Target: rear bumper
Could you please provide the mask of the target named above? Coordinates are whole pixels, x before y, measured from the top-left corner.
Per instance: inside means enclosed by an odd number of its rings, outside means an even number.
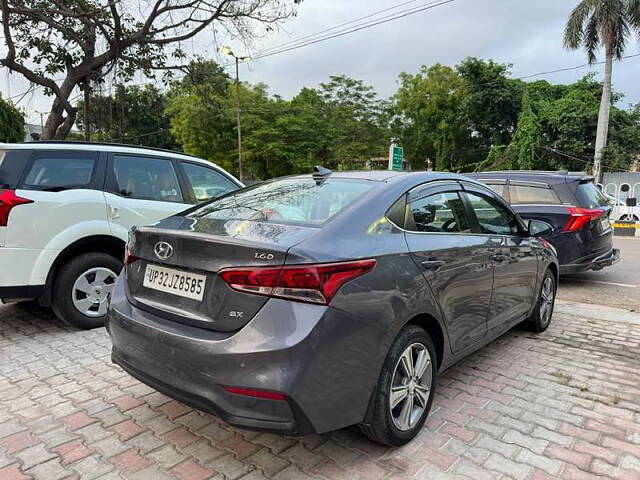
[[[42,250],[6,247],[0,247],[0,287],[16,287],[27,286],[35,283],[32,278],[32,274]],[[43,281],[37,283],[45,283]]]
[[[52,265],[59,254],[61,250],[51,249],[36,249],[5,247],[0,247],[0,298],[12,299],[19,298],[37,299],[43,292],[43,287],[47,282],[47,278]]]
[[[593,270],[596,271],[612,265],[620,261],[621,257],[619,249],[613,248],[608,252],[584,262],[566,265],[562,265],[560,268],[560,272],[562,275],[579,273]]]
[[[52,250],[0,247],[0,299],[5,300],[30,299],[38,299],[44,293],[48,270],[40,274],[40,267],[50,265],[50,258],[55,258],[56,251]]]
[[[378,373],[371,365],[376,363],[369,356],[375,354],[375,348],[353,349],[354,337],[364,327],[355,319],[338,310],[323,306],[271,299],[247,325],[237,332],[217,332],[168,320],[131,305],[124,294],[125,282],[121,276],[113,293],[106,323],[113,344],[112,359],[132,376],[166,394],[198,409],[216,414],[228,423],[244,428],[296,434],[321,433],[361,422],[364,418]],[[272,400],[242,396],[226,392],[224,386],[285,393],[287,400]],[[352,348],[344,347],[347,341]]]
[[[188,388],[180,388],[150,375],[134,366],[113,350],[112,355],[112,361],[136,379],[177,400],[196,409],[216,415],[228,423],[243,428],[265,431],[295,434],[313,433],[313,429],[300,427],[309,423],[302,415],[296,420],[288,403],[267,400],[238,397],[235,402],[249,404],[244,406],[253,406],[252,416],[249,417],[232,413],[232,411],[242,408],[240,404],[230,408],[222,399],[223,394],[230,397],[226,403],[233,402],[231,395],[221,391],[214,395],[204,397]],[[282,415],[277,415],[278,406],[280,410]],[[262,415],[255,415],[262,410]]]

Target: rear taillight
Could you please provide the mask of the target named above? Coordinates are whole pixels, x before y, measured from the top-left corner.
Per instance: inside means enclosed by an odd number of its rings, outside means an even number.
[[[140,259],[136,256],[132,254],[128,244],[125,247],[125,251],[124,255],[123,262],[125,266],[130,264]]]
[[[15,194],[14,190],[10,190],[0,189],[0,227],[4,227],[7,226],[9,213],[13,208],[17,206],[26,204],[33,203],[33,200],[20,197]]]
[[[239,291],[255,294],[321,304],[329,304],[336,293],[344,284],[370,271],[375,265],[376,261],[371,259],[358,261],[326,264],[293,265],[274,268],[230,268],[222,270],[218,273],[230,287]]]
[[[599,217],[605,212],[600,209],[590,209],[578,207],[567,207],[569,214],[569,218],[563,230],[565,231],[574,232],[579,230],[594,219]]]
[[[259,390],[241,388],[225,386],[224,390],[230,393],[256,398],[260,398],[272,400],[286,401],[286,395],[279,392],[275,392]]]

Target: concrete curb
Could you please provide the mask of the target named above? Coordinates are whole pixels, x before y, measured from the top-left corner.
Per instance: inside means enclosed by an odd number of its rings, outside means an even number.
[[[582,303],[559,300],[556,300],[555,311],[562,314],[566,314],[606,321],[628,323],[636,325],[640,325],[640,313],[632,312],[620,308]]]
[[[640,222],[623,222],[618,220],[611,222],[615,237],[640,237]]]

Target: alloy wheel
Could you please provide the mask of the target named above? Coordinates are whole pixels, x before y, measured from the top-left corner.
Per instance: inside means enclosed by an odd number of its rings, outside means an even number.
[[[430,395],[433,376],[433,363],[428,350],[422,343],[413,343],[405,349],[395,366],[391,384],[391,391],[389,397],[389,406],[392,420],[396,428],[402,431],[410,430],[418,423],[427,407]]]
[[[550,322],[553,309],[554,300],[555,294],[554,282],[553,278],[549,277],[545,277],[541,291],[540,304],[540,320],[543,325],[547,325]]]
[[[117,278],[117,274],[105,267],[97,267],[88,270],[81,274],[74,283],[72,290],[72,301],[76,309],[81,313],[89,317],[100,317],[105,315],[107,310],[108,301],[115,285]]]

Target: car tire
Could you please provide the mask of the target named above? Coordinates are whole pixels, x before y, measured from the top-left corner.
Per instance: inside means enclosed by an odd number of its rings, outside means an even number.
[[[401,330],[387,354],[372,401],[368,417],[369,421],[360,425],[361,432],[373,441],[390,446],[401,446],[413,439],[422,428],[431,408],[435,390],[437,371],[437,359],[433,341],[424,330],[414,325],[408,325]],[[420,373],[415,371],[419,363],[419,357],[425,354],[429,357],[420,357],[429,362],[419,382],[415,381]],[[410,380],[406,367],[407,352],[411,353],[411,363],[415,376]],[[407,396],[399,400],[405,390]],[[395,396],[392,400],[392,388]],[[396,404],[393,408],[392,401]]]
[[[551,270],[547,270],[544,275],[534,309],[529,319],[524,322],[524,327],[531,331],[539,333],[544,331],[549,327],[553,313],[557,289],[557,282],[556,277]]]
[[[103,253],[88,253],[74,257],[62,266],[54,279],[52,309],[59,319],[71,326],[82,329],[90,329],[103,326],[106,314],[106,309],[112,289],[123,265],[121,261],[110,255]]]

